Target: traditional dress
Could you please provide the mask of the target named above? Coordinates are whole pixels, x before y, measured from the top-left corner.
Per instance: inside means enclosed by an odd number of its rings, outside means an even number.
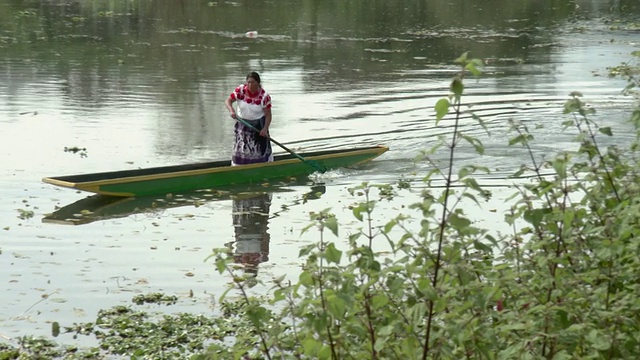
[[[273,161],[273,156],[271,144],[268,137],[264,137],[254,130],[237,121],[234,128],[235,139],[234,143],[232,159],[232,165],[239,165],[271,161]],[[262,87],[255,93],[251,93],[245,83],[235,88],[230,95],[231,99],[236,101],[237,105],[237,115],[248,122],[255,128],[259,130],[263,129],[265,125],[265,109],[271,109],[271,97]]]

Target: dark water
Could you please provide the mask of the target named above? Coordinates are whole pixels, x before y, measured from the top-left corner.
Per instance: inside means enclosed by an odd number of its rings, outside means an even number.
[[[640,47],[640,3],[634,0],[554,1],[507,0],[353,1],[20,1],[0,0],[0,133],[1,189],[0,288],[6,296],[0,307],[0,340],[27,332],[47,334],[47,321],[69,322],[90,319],[99,308],[127,302],[133,292],[163,291],[187,297],[192,289],[196,295],[189,303],[195,312],[208,308],[210,297],[220,291],[225,281],[203,260],[213,249],[228,243],[236,249],[258,249],[259,256],[237,256],[259,262],[258,276],[269,277],[294,271],[299,243],[317,240],[317,235],[298,232],[307,224],[308,212],[330,207],[345,219],[347,229],[360,225],[350,223],[348,187],[365,181],[390,182],[429,170],[430,164],[412,162],[419,151],[432,145],[438,136],[451,134],[450,117],[435,126],[433,105],[447,94],[449,82],[457,69],[452,61],[466,51],[485,62],[480,79],[468,79],[464,104],[484,119],[491,137],[468,116],[462,120],[462,130],[483,140],[487,153],[480,158],[469,146],[461,147],[457,162],[488,166],[494,172],[483,179],[488,185],[506,185],[508,176],[527,160],[526,153],[507,147],[508,119],[531,125],[537,140],[534,150],[540,156],[575,147],[571,135],[561,133],[562,105],[571,91],[582,91],[586,101],[598,109],[596,120],[614,129],[614,142],[625,142],[632,136],[626,123],[630,100],[620,95],[624,80],[609,78],[607,68],[631,60],[630,53]],[[41,177],[230,158],[233,125],[222,102],[252,69],[261,73],[264,86],[274,97],[272,136],[295,150],[340,148],[382,143],[392,150],[365,169],[336,171],[313,179],[326,185],[321,198],[307,201],[311,186],[298,184],[272,194],[253,211],[231,198],[177,198],[187,206],[154,207],[154,211],[130,212],[79,226],[63,226],[39,221],[48,213],[87,196],[41,184]],[[237,222],[243,215],[267,214],[268,257],[258,240],[236,246]],[[381,214],[396,215],[399,203],[381,205]],[[66,146],[87,149],[80,153],[64,152]],[[406,195],[397,202],[411,203],[417,196]],[[436,163],[446,160],[436,153]],[[487,207],[501,207],[499,200]]]

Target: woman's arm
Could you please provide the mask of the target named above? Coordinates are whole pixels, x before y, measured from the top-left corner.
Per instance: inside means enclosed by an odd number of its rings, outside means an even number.
[[[264,109],[265,115],[265,125],[263,129],[261,130],[260,135],[263,136],[268,136],[268,130],[272,120],[272,115],[271,108],[269,107]]]
[[[229,111],[232,118],[236,118],[236,114],[233,108],[232,103],[235,102],[235,99],[231,97],[228,97],[225,101],[225,105],[228,111]]]

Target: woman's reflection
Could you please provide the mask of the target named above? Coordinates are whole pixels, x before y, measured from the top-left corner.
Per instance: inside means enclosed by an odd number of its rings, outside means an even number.
[[[236,262],[244,265],[245,272],[249,275],[256,276],[258,271],[258,265],[269,260],[269,253],[270,237],[268,223],[271,216],[270,209],[272,193],[256,193],[252,194],[241,194],[234,198],[232,206],[233,211],[232,215],[235,235],[235,241],[225,245],[234,248],[234,258]],[[319,199],[326,191],[326,187],[322,184],[311,186],[310,191],[302,195],[301,199],[294,202],[291,205],[303,204],[310,200]],[[278,217],[278,211],[272,215]]]
[[[236,262],[243,264],[246,273],[256,276],[259,264],[268,260],[269,252],[270,235],[268,231],[268,227],[269,213],[271,201],[271,193],[263,193],[248,197],[240,197],[233,200],[233,214],[232,214],[235,236],[235,252],[234,257]]]

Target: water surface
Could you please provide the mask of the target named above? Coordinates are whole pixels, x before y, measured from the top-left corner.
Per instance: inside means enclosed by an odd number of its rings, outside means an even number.
[[[180,303],[166,311],[213,312],[214,299],[228,282],[205,259],[215,247],[231,246],[241,259],[257,262],[257,278],[266,281],[276,275],[297,273],[299,246],[320,239],[316,232],[299,233],[308,223],[308,212],[331,208],[342,222],[339,242],[361,225],[350,216],[349,205],[355,201],[346,190],[365,181],[395,184],[400,178],[412,180],[413,191],[403,191],[396,201],[379,203],[376,224],[407,209],[403,206],[417,201],[423,184],[413,176],[430,170],[430,164],[412,162],[419,151],[432,145],[438,136],[451,134],[451,117],[435,126],[433,105],[448,93],[448,85],[456,70],[452,61],[465,51],[485,62],[482,78],[467,80],[465,104],[483,118],[492,134],[488,136],[469,116],[462,120],[462,130],[483,140],[487,153],[481,157],[470,147],[461,146],[457,164],[473,163],[489,167],[494,172],[479,180],[497,192],[491,201],[472,213],[484,225],[500,221],[511,174],[528,161],[525,152],[507,146],[509,118],[537,128],[534,151],[539,156],[573,148],[572,135],[561,133],[562,105],[571,91],[582,91],[586,101],[598,109],[596,120],[615,129],[613,142],[624,143],[633,137],[626,122],[630,100],[619,95],[625,81],[609,78],[607,68],[629,60],[631,51],[638,50],[640,9],[635,1],[596,0],[539,2],[495,0],[469,7],[466,1],[406,1],[396,5],[385,1],[262,1],[214,2],[104,1],[0,1],[0,159],[1,163],[0,248],[0,337],[4,342],[25,334],[48,335],[52,320],[64,324],[93,320],[98,309],[129,303],[133,294],[156,291],[180,296]],[[297,151],[385,144],[392,150],[364,168],[333,171],[296,184],[269,184],[223,196],[158,197],[151,211],[126,213],[74,226],[41,221],[46,215],[89,196],[41,183],[41,177],[224,159],[230,158],[233,123],[224,109],[223,100],[254,69],[274,98],[272,137]],[[253,232],[240,232],[239,222],[244,216]],[[235,244],[243,233],[251,239],[250,243]],[[435,162],[442,165],[447,158],[438,152]],[[74,147],[87,150],[75,153],[63,150]],[[257,37],[247,38],[246,31],[257,31]],[[309,198],[321,185],[320,195]]]

